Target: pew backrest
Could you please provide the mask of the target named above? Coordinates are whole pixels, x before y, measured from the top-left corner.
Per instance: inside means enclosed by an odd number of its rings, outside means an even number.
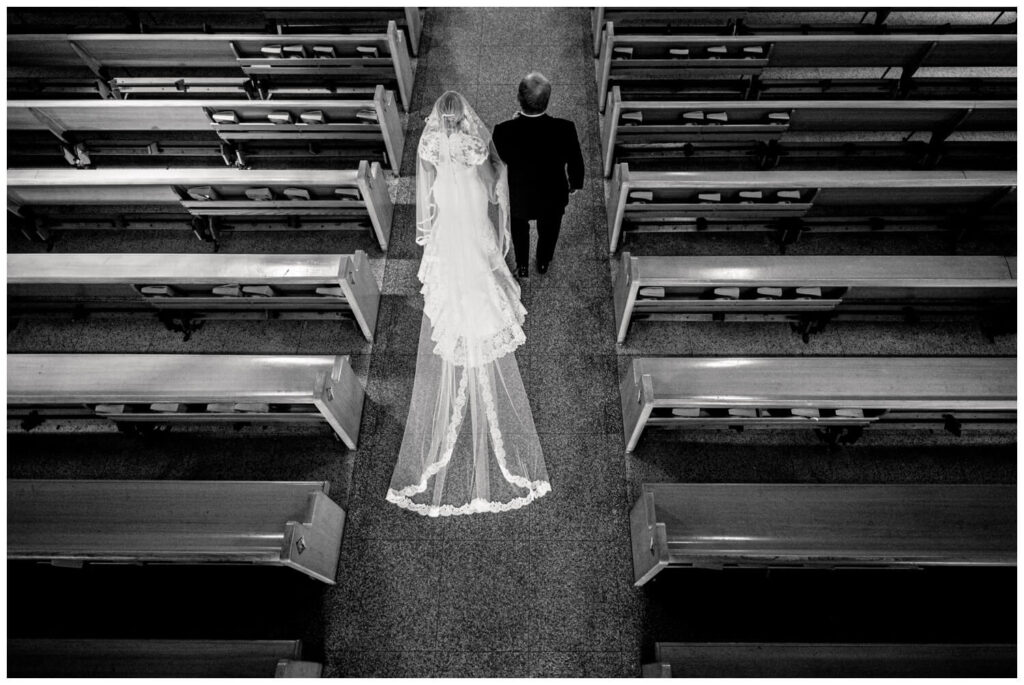
[[[294,100],[256,101],[234,100],[30,100],[9,102],[7,109],[7,131],[49,131],[60,141],[66,143],[69,134],[84,137],[122,132],[209,132],[214,140],[234,141],[255,140],[293,140],[297,142],[336,140],[356,140],[378,143],[386,153],[386,161],[396,173],[401,162],[404,145],[404,135],[392,92],[378,85],[370,99]],[[288,116],[289,123],[273,123],[270,118],[271,114]],[[323,123],[307,123],[305,116],[317,115]]]
[[[328,584],[334,584],[345,514],[329,497],[327,482],[150,481],[79,480],[8,480],[8,560],[95,562],[249,563],[290,567]]]
[[[372,343],[380,295],[365,252],[358,251],[350,255],[228,254],[69,254],[41,253],[11,254],[7,256],[8,298],[12,310],[74,306],[101,309],[106,307],[137,306],[158,310],[218,311],[260,308],[289,311],[343,311],[351,314],[366,339]],[[247,295],[249,288],[259,292],[258,296]]]
[[[1013,677],[1016,672],[1016,646],[1012,644],[894,644],[872,643],[684,643],[656,642],[655,647],[656,661],[643,667],[644,677],[750,678],[845,677],[921,677],[925,678],[972,677]]]
[[[1016,493],[1013,485],[822,485],[645,483],[631,514],[635,585],[641,586],[666,567],[701,568],[767,567],[856,568],[914,568],[934,566],[1016,566]]]
[[[320,677],[322,664],[303,660],[301,640],[161,640],[97,639],[21,639],[8,640],[8,667],[11,677],[137,677],[141,678],[174,677]]]
[[[957,132],[1016,132],[1016,101],[997,100],[975,101],[880,100],[828,101],[819,100],[744,102],[707,101],[623,101],[620,87],[614,86],[608,96],[602,138],[605,177],[612,173],[616,145],[620,142],[653,142],[777,141],[785,143],[787,135],[826,132],[834,133],[898,131],[909,133],[930,132],[934,144]]]
[[[762,34],[803,32],[825,34],[905,32],[918,33],[932,33],[938,30],[948,33],[1012,32],[1015,28],[1017,11],[1006,8],[979,8],[972,12],[932,8],[925,11],[855,9],[840,9],[820,10],[804,8],[706,9],[685,10],[664,8],[600,7],[592,9],[592,25],[594,37],[594,57],[598,57],[601,51],[603,31],[606,22],[613,22],[620,35],[670,32],[682,34],[707,33],[722,35],[737,32],[741,27],[744,34]]]
[[[376,240],[384,251],[388,247],[394,207],[382,169],[378,163],[363,160],[355,170],[256,170],[227,168],[163,169],[13,169],[8,171],[7,201],[10,212],[21,216],[26,208],[78,206],[163,206],[181,209],[184,215],[199,216],[329,216],[355,211],[368,215]],[[267,200],[248,198],[246,191],[266,189],[273,199]]]
[[[627,453],[633,451],[646,425],[693,427],[744,425],[743,413],[751,412],[750,423],[761,426],[785,428],[811,428],[830,425],[852,425],[863,427],[885,422],[887,413],[912,412],[935,415],[991,412],[1004,420],[1013,420],[1016,410],[1016,364],[1013,358],[897,357],[744,357],[706,358],[635,357],[622,377],[621,396]],[[788,413],[795,409],[811,409],[822,412],[821,417],[809,420]],[[859,413],[857,418],[845,418],[850,409]],[[656,412],[670,412],[670,417],[651,416]],[[730,412],[721,418],[713,415],[718,412]]]
[[[362,34],[296,34],[292,35],[183,33],[173,34],[13,34],[8,37],[8,57],[11,76],[36,76],[39,68],[61,69],[86,67],[98,76],[106,80],[110,68],[145,69],[170,72],[183,68],[202,68],[237,69],[245,74],[287,78],[338,75],[393,81],[404,108],[408,110],[413,84],[413,72],[405,35],[394,21],[390,21],[385,32]]]
[[[356,447],[364,396],[363,389],[346,356],[270,355],[106,354],[12,354],[7,357],[8,385],[8,408],[32,409],[51,406],[84,405],[98,416],[118,422],[131,421],[167,422],[248,421],[326,421],[337,435],[350,449]],[[153,404],[174,403],[185,406],[182,412],[166,413],[151,408]],[[219,408],[224,404],[234,407],[240,405],[265,405],[262,411],[250,412]]]
[[[622,79],[645,80],[699,78],[719,79],[762,74],[766,68],[900,67],[904,78],[910,78],[918,70],[925,67],[1014,67],[1016,63],[1016,34],[871,35],[841,35],[724,36],[670,35],[615,36],[614,21],[605,24],[603,45],[598,67],[598,99],[602,113],[611,86]]]
[[[949,219],[960,217],[973,219],[990,214],[1012,216],[1015,211],[1016,172],[1010,171],[791,171],[751,172],[691,172],[631,171],[628,164],[616,164],[613,171],[608,200],[609,252],[614,253],[620,244],[624,219],[641,220],[662,217],[684,219],[709,218],[761,220],[785,217],[858,216],[862,217],[937,214]],[[740,192],[761,193],[761,199],[747,200]],[[701,195],[718,196],[710,201]]]
[[[925,306],[930,299],[975,301],[981,308],[1016,299],[1015,259],[998,256],[700,256],[634,256],[624,251],[614,280],[613,293],[618,343],[624,343],[633,314],[677,312],[808,312],[841,311],[845,303],[893,301],[908,306]],[[736,298],[715,297],[719,289],[737,289]],[[780,290],[778,296],[763,297],[765,289]],[[655,294],[640,295],[646,288]]]

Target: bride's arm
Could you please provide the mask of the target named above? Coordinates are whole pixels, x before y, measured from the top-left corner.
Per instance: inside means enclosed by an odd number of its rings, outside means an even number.
[[[415,242],[419,245],[424,246],[429,240],[437,214],[437,207],[433,197],[433,187],[437,172],[436,168],[429,160],[420,158],[421,164],[417,178],[417,232]]]

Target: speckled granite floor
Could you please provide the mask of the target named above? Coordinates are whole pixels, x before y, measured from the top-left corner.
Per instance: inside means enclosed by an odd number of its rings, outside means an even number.
[[[8,476],[45,478],[320,479],[332,481],[332,496],[349,510],[337,587],[325,588],[282,569],[52,569],[9,565],[9,634],[140,637],[303,638],[309,658],[323,660],[328,676],[636,676],[655,639],[965,641],[1015,639],[1012,603],[998,600],[1015,592],[1013,577],[951,572],[920,574],[669,573],[641,591],[632,588],[627,512],[641,482],[1016,482],[1015,441],[1005,436],[911,436],[871,433],[854,446],[831,453],[807,434],[649,433],[633,455],[624,456],[617,383],[620,368],[634,355],[820,354],[1015,354],[1015,335],[990,343],[970,324],[834,326],[805,345],[783,326],[748,324],[638,324],[618,350],[614,338],[603,182],[599,175],[598,119],[588,9],[427,9],[401,178],[391,182],[397,208],[387,257],[364,234],[229,234],[221,245],[224,252],[368,252],[383,293],[376,343],[367,346],[352,326],[314,322],[210,322],[187,343],[149,320],[23,321],[7,335],[11,351],[347,353],[367,389],[359,448],[349,453],[323,434],[288,436],[258,431],[171,434],[155,441],[116,435],[32,435],[9,438]],[[490,126],[516,112],[515,85],[532,68],[544,72],[555,86],[550,112],[576,121],[589,171],[586,188],[572,199],[551,271],[524,282],[527,343],[517,354],[549,468],[553,493],[522,510],[498,515],[427,520],[384,502],[410,399],[422,305],[416,274],[420,249],[414,245],[414,149],[433,100],[447,88],[463,92]],[[203,252],[208,249],[185,232],[112,233],[64,235],[55,248],[61,251]],[[626,247],[637,254],[775,254],[771,244],[663,235],[630,237]],[[846,236],[800,241],[790,253],[942,253],[948,246],[930,239],[898,242]],[[10,251],[38,249],[16,241]],[[961,248],[984,254],[990,246]]]

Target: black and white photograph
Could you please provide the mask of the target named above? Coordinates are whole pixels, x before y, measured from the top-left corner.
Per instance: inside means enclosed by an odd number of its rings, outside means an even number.
[[[8,0],[6,5],[6,249],[7,556],[5,676],[12,678],[144,678],[635,679],[1017,678],[1017,5],[909,2],[899,6],[647,2],[644,6],[340,3],[149,2],[132,5]]]

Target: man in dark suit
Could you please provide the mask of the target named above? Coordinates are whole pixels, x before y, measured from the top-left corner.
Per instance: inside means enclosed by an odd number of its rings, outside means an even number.
[[[518,277],[529,276],[529,220],[536,220],[538,233],[536,260],[538,273],[545,274],[552,258],[569,195],[582,188],[584,179],[584,163],[574,123],[568,120],[551,117],[545,113],[551,94],[551,83],[540,73],[534,72],[527,75],[519,85],[518,95],[521,111],[513,119],[499,123],[493,130],[493,138],[498,154],[508,167],[512,240],[514,247]]]

